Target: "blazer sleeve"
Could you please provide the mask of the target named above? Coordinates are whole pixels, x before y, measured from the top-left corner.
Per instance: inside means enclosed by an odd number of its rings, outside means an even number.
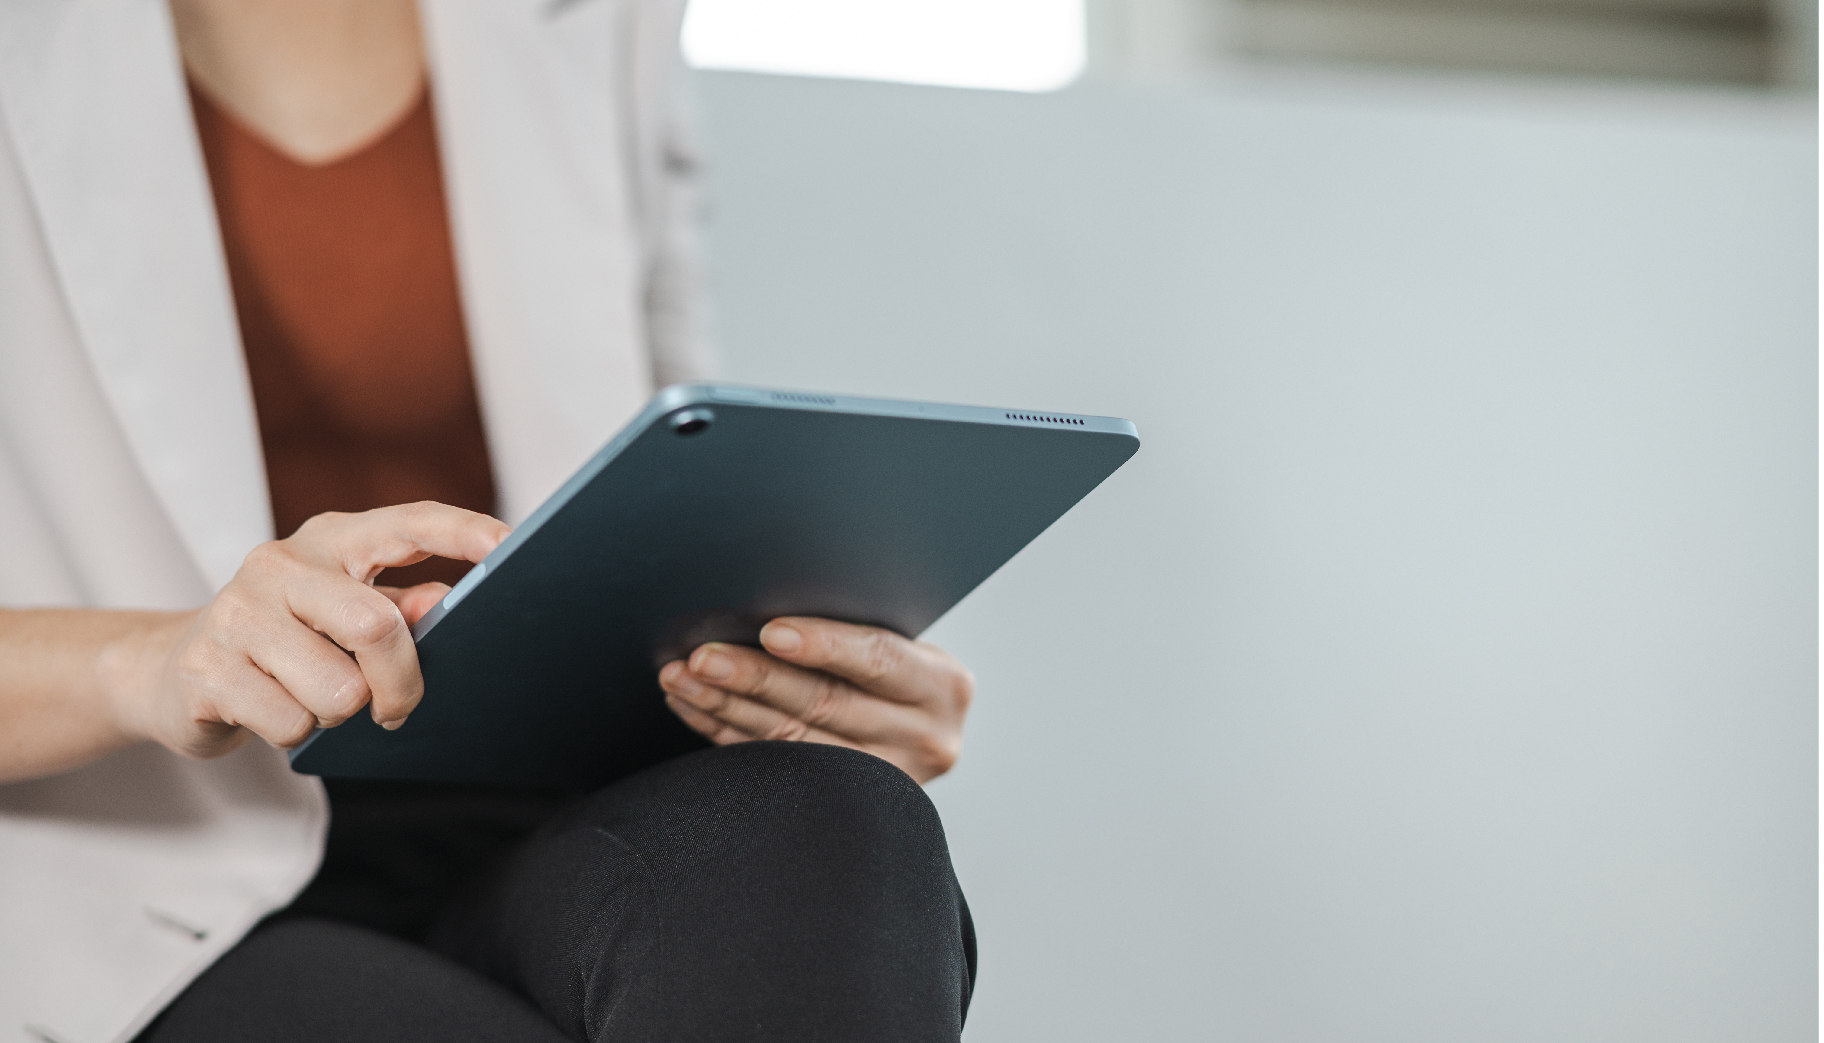
[[[660,387],[683,381],[706,379],[714,375],[718,364],[708,333],[706,291],[700,237],[703,214],[703,158],[698,149],[693,96],[679,41],[685,7],[684,0],[643,0],[637,74],[641,80],[632,92],[641,111],[633,117],[639,129],[636,179],[645,243],[643,301],[646,330],[655,384]]]

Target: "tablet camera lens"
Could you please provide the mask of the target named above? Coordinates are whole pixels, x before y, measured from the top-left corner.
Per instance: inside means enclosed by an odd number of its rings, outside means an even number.
[[[670,429],[682,438],[696,435],[707,429],[715,417],[710,410],[702,408],[694,408],[680,411],[670,417]]]

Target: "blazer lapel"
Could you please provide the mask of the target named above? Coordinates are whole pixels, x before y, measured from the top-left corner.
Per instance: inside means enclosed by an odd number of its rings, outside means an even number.
[[[167,9],[161,0],[6,0],[0,3],[0,117],[13,137],[83,344],[140,465],[207,580],[226,583],[250,547],[273,534],[258,435],[214,210]],[[631,197],[627,111],[632,41],[626,4],[597,1],[555,5],[539,0],[424,0],[423,9],[461,289],[504,518],[522,520],[640,408],[653,389],[642,307],[641,238]]]
[[[15,142],[80,338],[138,462],[206,579],[215,587],[228,581],[251,546],[270,537],[272,527],[253,408],[214,211],[168,12],[163,0],[7,0],[0,4],[0,116]]]
[[[634,225],[626,122],[621,108],[626,90],[629,4],[594,0],[424,0],[423,11],[444,171],[465,311],[504,520],[519,523],[640,409],[653,390],[641,296],[640,230]]]

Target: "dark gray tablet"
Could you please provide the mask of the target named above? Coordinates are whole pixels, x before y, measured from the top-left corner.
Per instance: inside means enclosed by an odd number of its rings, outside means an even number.
[[[426,688],[423,701],[400,730],[387,733],[364,714],[317,734],[290,755],[294,771],[327,776],[589,788],[705,744],[670,713],[656,680],[657,668],[709,639],[757,646],[760,626],[779,615],[808,615],[875,625],[915,638],[1133,455],[1139,444],[1134,424],[1119,419],[703,385],[669,387],[414,627]]]

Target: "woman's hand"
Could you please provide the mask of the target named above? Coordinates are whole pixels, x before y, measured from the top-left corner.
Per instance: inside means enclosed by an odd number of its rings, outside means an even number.
[[[964,718],[973,697],[974,679],[958,660],[932,644],[911,641],[885,630],[811,618],[792,617],[773,620],[760,633],[765,651],[718,643],[702,645],[685,661],[668,662],[658,675],[669,705],[686,724],[720,745],[762,738],[822,742],[867,751],[894,764],[922,784],[952,768],[959,756]]]
[[[377,724],[397,729],[419,702],[424,687],[409,627],[448,591],[437,582],[402,590],[372,585],[382,568],[412,564],[434,555],[480,562],[511,530],[494,518],[446,505],[427,502],[350,514],[323,514],[309,520],[293,536],[256,547],[233,578],[202,611],[172,616],[169,623],[108,650],[109,684],[123,728],[134,737],[153,739],[184,756],[209,757],[230,752],[252,732],[280,749],[296,747],[319,726],[335,726],[367,707]]]

